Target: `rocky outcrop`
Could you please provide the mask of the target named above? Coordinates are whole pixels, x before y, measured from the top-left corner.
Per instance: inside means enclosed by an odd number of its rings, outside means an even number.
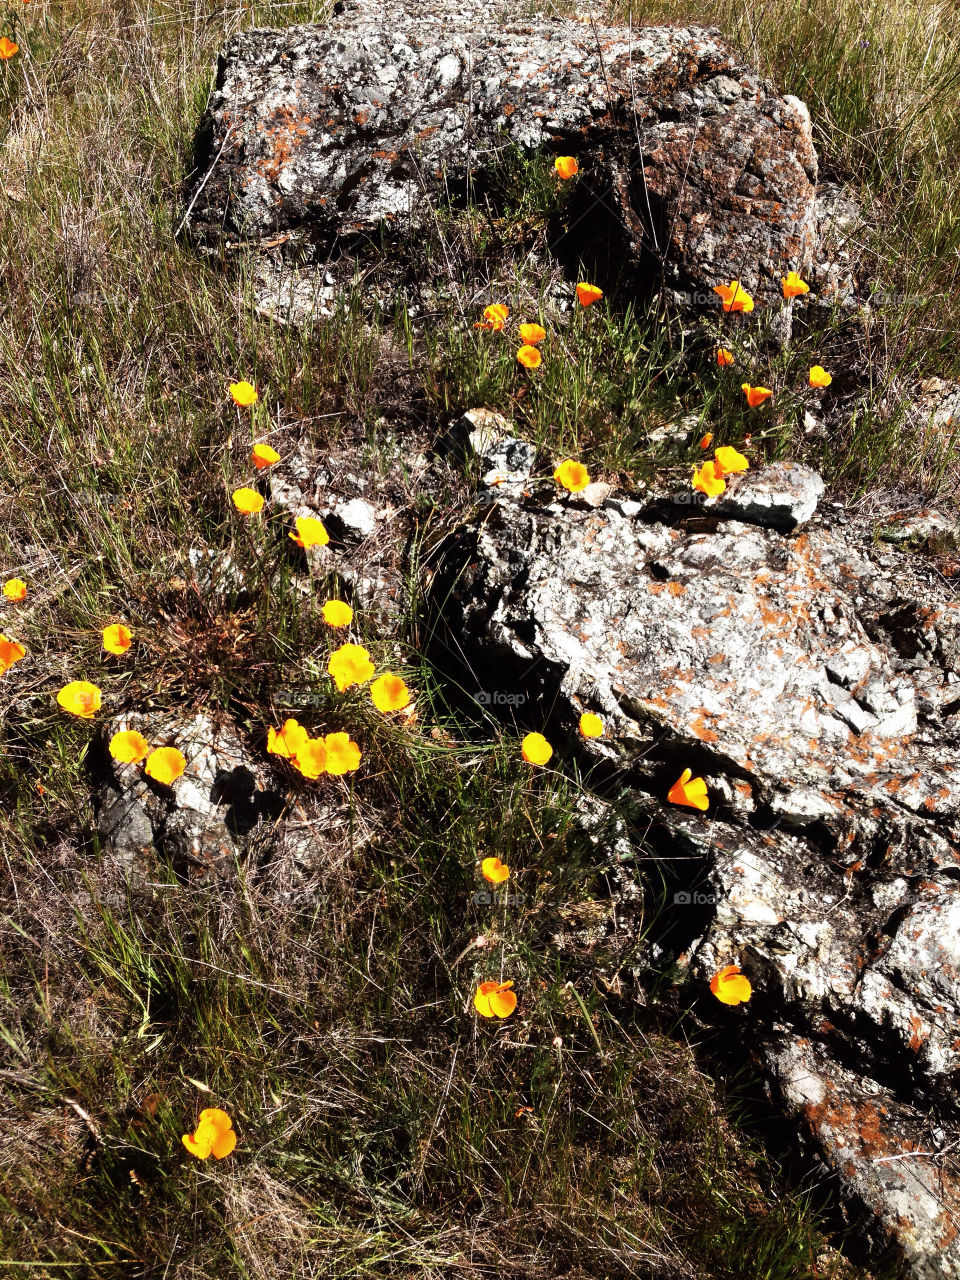
[[[348,0],[328,25],[247,31],[232,38],[221,52],[214,91],[202,123],[184,221],[199,238],[215,241],[224,237],[330,244],[431,225],[438,200],[466,196],[509,144],[551,156],[573,153],[580,163],[572,221],[585,244],[601,235],[616,260],[642,276],[663,269],[668,282],[694,305],[716,302],[712,285],[737,277],[759,296],[779,296],[782,273],[811,268],[820,216],[816,204],[817,161],[807,109],[796,97],[782,97],[733,51],[718,31],[695,27],[595,28],[565,19],[503,20],[493,8],[448,0],[446,5]]]
[[[451,638],[473,667],[507,691],[524,690],[532,727],[594,760],[624,769],[650,801],[651,830],[662,866],[684,880],[659,946],[680,956],[700,988],[720,966],[737,962],[754,984],[754,999],[740,1009],[786,1110],[797,1115],[850,1192],[874,1210],[880,1233],[896,1240],[916,1280],[960,1276],[960,1134],[956,1087],[960,1065],[960,658],[960,607],[944,588],[909,577],[897,554],[852,537],[844,525],[815,514],[819,478],[782,466],[740,476],[737,482],[792,514],[775,529],[763,509],[742,503],[732,520],[714,499],[685,515],[663,499],[630,506],[611,497],[597,510],[574,498],[497,500],[452,539],[436,583]],[[666,792],[688,765],[709,784],[710,808],[704,815],[665,803]],[[575,729],[583,711],[603,716],[604,737],[585,741]]]

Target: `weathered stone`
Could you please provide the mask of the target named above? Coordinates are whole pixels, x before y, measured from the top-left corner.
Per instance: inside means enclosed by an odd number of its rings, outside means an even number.
[[[591,508],[598,508],[603,506],[607,498],[612,494],[613,486],[606,482],[591,482],[577,496],[581,503]]]
[[[469,663],[495,665],[503,687],[524,689],[531,725],[593,759],[620,764],[650,799],[658,849],[667,866],[700,868],[704,917],[692,938],[679,905],[675,924],[691,974],[701,991],[720,966],[737,962],[754,984],[755,999],[740,1011],[789,1109],[800,1115],[847,1190],[875,1212],[879,1235],[892,1234],[915,1280],[960,1276],[960,1160],[952,1140],[960,1137],[955,1084],[960,1068],[960,728],[957,724],[960,605],[924,586],[918,598],[904,594],[911,580],[899,562],[820,515],[802,532],[786,533],[696,511],[685,526],[656,519],[652,506],[628,520],[609,501],[600,511],[554,501],[547,508],[498,502],[451,540],[436,588]],[[711,803],[705,815],[663,803],[666,792],[687,765],[706,780]],[[605,736],[584,741],[575,729],[583,709],[604,717]],[[932,1108],[948,1141],[932,1152],[925,1127]],[[795,1068],[810,1069],[807,1093]]]
[[[332,500],[322,511],[323,516],[339,536],[354,540],[367,538],[376,531],[377,513],[375,507],[362,499],[356,498],[347,500]]]
[[[705,501],[703,511],[785,530],[791,530],[810,520],[824,491],[823,479],[815,472],[802,464],[782,462],[726,477],[727,489],[722,496]]]
[[[204,883],[233,877],[237,860],[245,854],[249,836],[270,806],[265,778],[230,724],[218,724],[200,712],[190,720],[168,717],[150,718],[133,714],[113,720],[106,730],[106,741],[121,728],[136,729],[146,736],[152,747],[175,746],[186,759],[185,773],[168,787],[146,778],[142,765],[122,765],[110,759],[111,777],[101,790],[98,803],[100,833],[106,846],[136,879],[138,861],[152,849],[168,857],[176,870],[189,880]]]
[[[645,277],[662,261],[668,284],[718,308],[712,286],[737,276],[758,298],[780,296],[780,276],[790,268],[807,271],[815,250],[817,162],[807,109],[796,97],[781,97],[731,50],[718,31],[696,27],[596,28],[557,18],[504,22],[493,7],[448,0],[446,5],[349,0],[329,25],[246,31],[227,42],[219,61],[216,84],[198,136],[197,168],[184,220],[198,236],[214,241],[226,235],[326,242],[432,225],[432,210],[445,192],[468,189],[509,143],[551,155],[575,152],[579,158],[578,216],[616,217],[604,236],[623,240],[615,252],[627,267]]]
[[[892,519],[880,529],[878,535],[882,540],[897,544],[915,542],[922,542],[935,536],[946,537],[956,540],[960,534],[960,527],[955,520],[931,509]]]

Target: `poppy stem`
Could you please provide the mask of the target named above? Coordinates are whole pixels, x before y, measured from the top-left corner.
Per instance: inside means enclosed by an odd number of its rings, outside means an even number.
[[[603,1052],[601,1043],[594,1025],[584,1002],[572,982],[568,980],[565,984],[566,988],[570,990],[577,1002],[582,1012],[598,1050],[602,1054]]]

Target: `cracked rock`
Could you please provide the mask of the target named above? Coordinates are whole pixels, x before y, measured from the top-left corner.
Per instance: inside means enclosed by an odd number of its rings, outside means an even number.
[[[214,91],[200,127],[185,223],[199,240],[214,244],[226,238],[317,244],[429,229],[438,200],[484,178],[484,169],[509,143],[551,156],[575,150],[582,167],[572,196],[574,216],[614,214],[601,228],[629,273],[646,280],[651,251],[662,257],[668,286],[720,308],[712,290],[717,281],[738,278],[760,299],[778,298],[785,269],[809,270],[815,258],[817,161],[808,110],[796,97],[779,95],[715,30],[699,27],[595,28],[557,17],[505,21],[495,7],[459,0],[348,0],[330,24],[244,32],[229,39],[220,54]]]
[[[956,1094],[960,1054],[960,731],[955,715],[960,606],[931,585],[914,597],[901,567],[838,521],[818,516],[800,530],[719,518],[711,511],[659,518],[656,503],[627,519],[610,499],[599,510],[572,503],[495,503],[449,539],[434,588],[467,662],[478,671],[495,668],[500,687],[523,689],[530,725],[594,761],[617,763],[652,805],[662,859],[703,868],[708,916],[684,942],[684,962],[701,990],[723,964],[738,963],[754,985],[754,998],[741,1014],[784,1105],[836,1172],[845,1191],[872,1211],[878,1241],[894,1241],[913,1280],[960,1278],[960,1109]],[[667,791],[688,765],[707,782],[710,808],[702,815],[664,803]],[[584,741],[576,729],[584,709],[602,715],[605,736]],[[932,1114],[948,1139],[931,1157],[925,1131]],[[818,476],[800,474],[799,490],[813,503],[823,490]]]

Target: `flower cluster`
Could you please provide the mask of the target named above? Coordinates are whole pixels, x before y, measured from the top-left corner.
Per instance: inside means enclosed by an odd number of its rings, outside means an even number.
[[[547,336],[546,330],[538,323],[526,322],[518,325],[517,334],[520,344],[516,354],[516,361],[529,370],[537,369],[542,363],[542,357],[538,348]],[[503,332],[507,327],[510,308],[503,303],[493,303],[484,308],[482,320],[474,323],[474,327],[494,332]],[[603,296],[601,288],[586,282],[579,282],[576,287],[576,295],[581,307],[587,308]]]
[[[113,735],[109,744],[110,755],[121,764],[138,764],[145,761],[144,767],[145,775],[166,786],[171,786],[185,771],[186,759],[176,747],[162,746],[151,751],[149,741],[136,730],[121,730]]]
[[[755,305],[754,300],[739,280],[731,280],[728,284],[715,286],[713,291],[720,296],[724,313],[736,312],[743,313],[753,312]],[[786,277],[781,278],[783,296],[788,302],[809,292],[811,287],[802,280],[796,271],[791,270]],[[750,408],[756,408],[772,397],[772,389],[743,382],[741,387]],[[832,377],[820,364],[809,368],[808,381],[810,388],[823,389],[831,385]],[[735,354],[730,350],[721,346],[716,350],[716,361],[723,368],[735,363]]]

